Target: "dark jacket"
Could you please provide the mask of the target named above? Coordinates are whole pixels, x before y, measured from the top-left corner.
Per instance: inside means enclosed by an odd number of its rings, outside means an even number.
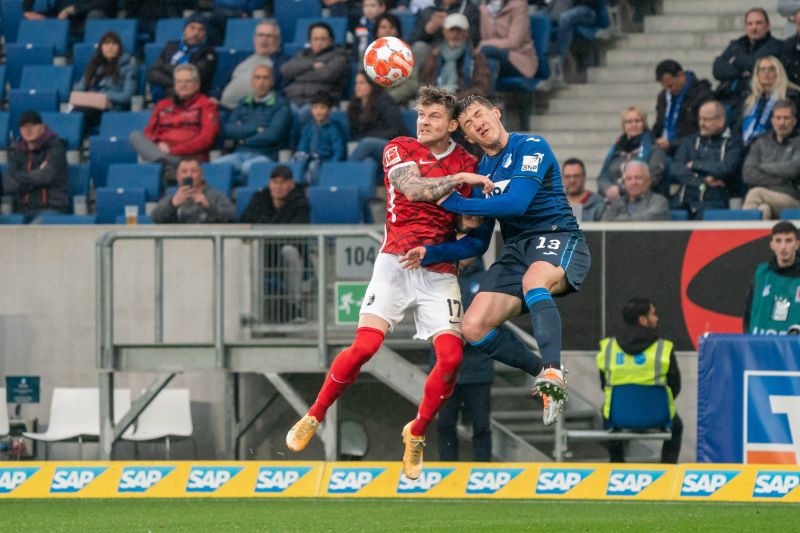
[[[613,185],[617,185],[623,193],[624,187],[622,180],[623,168],[629,161],[636,159],[646,162],[649,166],[652,182],[651,189],[655,191],[660,189],[666,166],[666,156],[664,152],[653,140],[653,135],[648,129],[641,134],[630,139],[625,135],[620,136],[612,146],[604,161],[598,180],[598,189],[600,194],[605,195],[607,190]]]
[[[367,118],[360,99],[354,98],[350,103],[348,110],[351,131],[349,140],[359,140],[366,137],[376,137],[390,140],[396,137],[407,135],[407,130],[398,104],[384,91],[380,91],[376,98],[372,100],[373,108],[371,117]]]
[[[464,53],[457,62],[457,67],[459,79],[459,85],[456,96],[460,99],[472,94],[488,97],[492,95],[492,82],[489,69],[488,62],[484,55],[476,50],[466,47]],[[421,70],[420,79],[422,84],[436,85],[444,61],[441,55],[441,43],[432,50]]]
[[[687,82],[691,84],[679,109],[676,124],[676,132],[677,138],[670,143],[669,155],[673,155],[683,138],[698,132],[698,112],[701,105],[713,97],[710,83],[706,80],[697,80],[691,71],[687,71]],[[666,90],[662,90],[657,96],[656,119],[652,129],[654,138],[658,139],[663,135],[667,103]]]
[[[70,200],[68,185],[68,170],[64,142],[51,130],[47,127],[37,145],[31,150],[25,142],[21,140],[10,151],[8,158],[8,168],[3,177],[3,194],[14,195],[14,213],[32,213],[42,210],[68,211]]]
[[[102,67],[98,68],[95,74],[95,80],[91,85],[87,85],[85,77],[85,73],[74,86],[77,91],[87,91],[103,93],[113,105],[113,109],[127,109],[130,105],[131,100],[138,83],[138,77],[139,67],[129,54],[124,54],[119,58],[118,65],[118,74],[117,78],[102,75]]]
[[[779,268],[777,264],[777,260],[774,254],[773,254],[768,264],[770,269],[782,277],[795,278],[800,277],[800,255],[796,256],[794,264],[784,268]],[[743,332],[746,334],[751,333],[750,328],[750,318],[754,293],[753,295],[755,279],[752,279],[750,289],[746,301],[743,317]]]
[[[169,97],[173,95],[173,72],[176,65],[171,64],[172,58],[180,48],[181,42],[177,41],[169,41],[165,46],[160,56],[153,64],[147,74],[147,81],[151,84],[161,87],[163,97]],[[212,84],[217,62],[216,53],[213,46],[205,43],[198,46],[190,56],[188,61],[198,69],[201,81],[201,92],[208,94],[212,88]]]
[[[750,186],[764,187],[772,191],[779,192],[790,195],[796,198],[800,197],[796,184],[800,178],[800,136],[796,130],[780,144],[774,131],[757,138],[753,143],[745,160],[742,174],[744,183]]]
[[[283,79],[285,96],[296,105],[304,105],[310,103],[311,99],[320,91],[327,91],[337,103],[341,98],[350,78],[348,51],[342,47],[332,46],[316,54],[309,49],[301,51],[282,65],[280,69]],[[323,63],[322,68],[314,68],[314,63]]]
[[[236,141],[236,150],[255,151],[277,161],[278,151],[287,139],[291,125],[292,118],[288,101],[274,92],[275,103],[269,106],[264,102],[256,102],[252,94],[242,100],[229,116],[223,128],[224,137]]]
[[[447,8],[441,7],[441,0],[436,0],[435,5],[424,9],[418,13],[414,30],[412,34],[411,43],[419,41],[425,42],[432,46],[439,44],[443,37],[443,32],[441,29],[433,34],[428,34],[425,30],[426,25],[436,11],[446,10],[448,14],[457,13],[465,14],[469,22],[469,26],[470,40],[473,46],[477,46],[480,41],[480,12],[478,7],[474,3],[469,0],[463,0],[454,4]]]
[[[312,120],[303,127],[300,140],[296,151],[304,153],[324,161],[341,161],[345,159],[346,153],[346,142],[344,133],[338,124],[330,120],[320,125]]]
[[[578,222],[593,222],[600,221],[605,210],[606,206],[604,198],[598,194],[590,191],[585,191],[580,201],[578,202],[582,207],[581,215]]]
[[[160,200],[151,215],[154,223],[187,223],[191,224],[200,223],[228,223],[235,222],[236,208],[227,196],[222,192],[212,189],[206,185],[203,191],[209,204],[209,208],[202,208],[191,199],[177,208],[171,203],[174,195],[167,195]]]
[[[721,82],[716,90],[717,98],[727,103],[738,104],[749,89],[749,84],[756,61],[760,58],[771,55],[780,57],[782,48],[782,42],[774,37],[768,32],[764,38],[752,43],[746,35],[732,41],[721,55],[716,58],[713,65],[713,77]]]
[[[795,84],[800,85],[800,35],[795,35],[783,41],[780,57],[781,62],[785,68],[789,80]]]
[[[305,194],[305,190],[298,186],[289,193],[283,206],[277,210],[274,206],[268,186],[255,194],[241,217],[241,222],[255,224],[308,224],[310,220],[310,206]]]

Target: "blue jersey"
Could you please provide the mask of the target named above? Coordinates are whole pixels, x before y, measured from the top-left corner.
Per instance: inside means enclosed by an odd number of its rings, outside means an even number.
[[[504,241],[511,242],[534,235],[545,233],[578,231],[579,227],[565,194],[558,163],[547,142],[541,137],[511,132],[506,147],[494,156],[485,155],[479,164],[478,173],[489,176],[496,186],[484,199],[473,198],[469,200],[452,195],[440,204],[445,208],[458,213],[498,218]],[[481,196],[481,191],[472,188],[474,196]]]

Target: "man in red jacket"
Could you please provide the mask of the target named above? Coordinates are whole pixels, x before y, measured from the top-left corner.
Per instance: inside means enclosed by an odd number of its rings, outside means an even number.
[[[220,129],[220,122],[216,103],[200,92],[200,78],[196,66],[189,64],[177,66],[174,72],[174,96],[158,102],[144,131],[133,131],[128,139],[142,160],[149,162],[161,162],[176,166],[182,157],[187,156],[207,161],[209,152]]]

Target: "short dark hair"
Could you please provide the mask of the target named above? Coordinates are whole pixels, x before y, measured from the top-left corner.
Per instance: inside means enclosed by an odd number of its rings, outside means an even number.
[[[321,22],[316,22],[310,25],[308,31],[308,39],[310,40],[311,35],[312,31],[316,28],[321,28],[327,31],[330,38],[334,40],[334,32],[332,28],[329,24],[319,21]]]
[[[568,165],[579,165],[581,168],[584,174],[586,174],[586,168],[584,162],[578,158],[572,157],[573,158],[569,158],[562,163],[561,167],[563,168],[567,166]]]
[[[760,7],[753,7],[755,8],[751,8],[746,12],[744,16],[744,20],[746,21],[750,14],[754,13],[755,12],[762,14],[767,24],[770,24],[769,16],[767,12],[764,8]]]
[[[457,110],[459,103],[455,95],[446,89],[432,86],[427,84],[419,89],[416,101],[416,107],[438,104],[444,106],[451,120],[455,120],[457,116],[456,110]]]
[[[329,107],[333,107],[333,99],[329,92],[324,90],[320,90],[312,97],[310,102],[313,106],[313,104],[323,104]]]
[[[655,305],[650,299],[643,297],[634,297],[627,302],[623,308],[622,313],[623,320],[626,325],[633,326],[638,324],[638,321],[641,316],[646,316],[649,314],[651,306]]]
[[[661,61],[656,67],[655,72],[656,77],[656,81],[660,82],[667,73],[672,76],[676,76],[685,70],[683,68],[677,61],[670,59]]]
[[[293,179],[292,170],[288,166],[284,165],[278,165],[272,169],[270,175],[270,179],[274,178]]]
[[[197,157],[193,156],[182,156],[179,160],[177,166],[178,168],[181,164],[189,162],[194,162],[198,164],[200,166],[202,166],[200,161]]]
[[[794,117],[797,117],[797,107],[792,101],[787,99],[782,99],[784,100],[779,100],[774,104],[773,108],[773,112],[777,109],[789,109]]]
[[[377,30],[383,20],[386,20],[393,26],[398,30],[398,34],[402,37],[403,33],[401,20],[395,14],[386,12],[380,15],[375,19],[374,26],[376,32]]]
[[[794,233],[797,238],[798,231],[797,227],[790,221],[780,221],[773,226],[771,232],[771,236],[778,235],[776,234]]]
[[[464,111],[474,104],[478,104],[488,109],[492,109],[495,107],[490,100],[483,96],[479,95],[470,95],[458,101],[458,106],[456,112],[456,117],[461,115]]]

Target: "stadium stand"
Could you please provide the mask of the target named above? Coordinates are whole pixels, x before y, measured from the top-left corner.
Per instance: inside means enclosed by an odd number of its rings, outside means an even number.
[[[167,19],[159,19],[156,25],[156,30],[154,40],[152,44],[160,45],[162,46],[171,40],[175,40],[179,38],[182,32],[184,25],[184,19],[180,18],[169,18]]]
[[[236,217],[238,221],[245,211],[256,192],[258,192],[259,188],[251,187],[241,187],[236,190]]]
[[[113,163],[135,163],[137,159],[136,153],[130,145],[126,138],[122,138],[115,136],[106,137],[98,136],[94,136],[89,138],[89,155],[90,175],[94,188],[104,187],[106,183],[107,171],[109,166]]]
[[[52,45],[56,56],[66,56],[68,51],[69,39],[69,20],[52,19],[32,20],[23,19],[19,24],[18,33],[16,43],[29,43],[37,45]]]
[[[232,189],[233,183],[234,166],[232,164],[220,163],[214,164],[202,163],[203,177],[207,184],[213,189],[223,192],[226,196],[230,197]]]
[[[137,47],[138,27],[138,20],[134,19],[89,19],[86,21],[82,43],[96,45],[104,34],[113,31],[119,35],[123,48],[126,53],[131,53],[135,51]]]
[[[96,215],[47,214],[46,214],[44,214],[37,217],[36,221],[38,224],[49,225],[91,225],[96,223]]]
[[[308,192],[311,209],[311,224],[357,224],[362,221],[363,205],[360,199],[360,190],[356,187],[315,186],[309,188]]]
[[[125,206],[136,205],[139,209],[139,213],[143,213],[145,209],[146,194],[144,189],[133,188],[121,189],[115,189],[104,187],[96,189],[95,197],[97,221],[98,224],[115,224],[119,216],[125,217]]]
[[[282,40],[284,43],[297,41],[299,37],[295,35],[295,21],[300,18],[306,17],[311,18],[321,18],[321,3],[316,0],[298,0],[291,2],[276,2],[274,10],[274,18],[278,21],[281,31]],[[252,35],[252,30],[248,35]]]
[[[6,60],[6,80],[11,89],[19,88],[23,67],[33,65],[52,65],[54,58],[54,50],[52,45],[45,45],[29,43],[16,44],[12,43],[5,44]]]
[[[758,220],[762,220],[762,212],[757,209],[710,209],[705,211],[703,220],[710,221],[737,221]]]
[[[135,188],[145,190],[146,202],[155,202],[159,200],[161,196],[162,181],[161,176],[162,169],[161,165],[153,164],[114,163],[109,166],[108,170],[106,186],[110,188],[117,189]]]

